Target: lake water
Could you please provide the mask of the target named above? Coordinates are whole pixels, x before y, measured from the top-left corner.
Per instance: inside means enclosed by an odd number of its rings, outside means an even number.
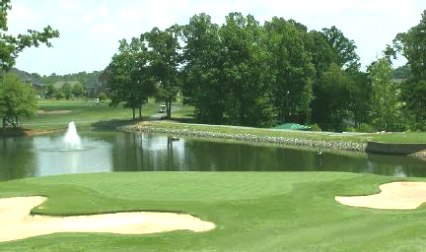
[[[426,161],[420,159],[403,156],[378,155],[359,153],[336,153],[324,151],[290,149],[272,145],[259,145],[200,140],[188,138],[174,139],[166,136],[150,135],[139,133],[129,133],[113,131],[100,131],[85,129],[79,132],[81,139],[81,148],[74,150],[65,147],[63,134],[30,137],[0,138],[0,180],[8,180],[27,177],[80,173],[126,171],[275,171],[342,171],[360,173],[371,173],[391,176],[426,177]]]

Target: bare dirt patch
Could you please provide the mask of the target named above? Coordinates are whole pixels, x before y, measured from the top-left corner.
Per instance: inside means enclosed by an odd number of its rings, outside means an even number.
[[[213,223],[201,220],[188,214],[165,213],[159,212],[126,212],[110,214],[103,214],[82,216],[60,217],[34,215],[30,215],[31,209],[43,203],[47,198],[39,196],[33,196],[31,197],[24,197],[4,198],[0,199],[0,242],[22,239],[35,236],[49,234],[59,232],[102,232],[122,234],[143,234],[165,232],[177,230],[189,230],[195,232],[202,232],[211,230],[216,227]]]
[[[354,196],[350,197],[336,196],[335,200],[345,205],[356,207],[360,207],[380,209],[415,209],[424,203],[426,203],[426,182],[393,182],[386,184],[380,185],[381,192],[377,194],[364,196]]]

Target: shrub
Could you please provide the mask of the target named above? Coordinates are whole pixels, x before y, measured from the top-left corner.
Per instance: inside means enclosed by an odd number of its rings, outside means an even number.
[[[322,131],[318,124],[314,123],[316,124],[311,125],[311,129],[309,130],[314,131]]]

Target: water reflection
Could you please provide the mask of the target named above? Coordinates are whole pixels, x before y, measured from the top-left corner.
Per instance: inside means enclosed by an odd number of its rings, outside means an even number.
[[[68,146],[64,145],[62,136],[51,137],[51,136],[43,137],[35,137],[33,141],[33,149],[36,154],[36,165],[37,169],[36,176],[42,176],[64,174],[98,172],[105,172],[112,171],[111,144],[105,141],[88,138],[81,138],[81,147],[77,149],[68,148]]]
[[[121,135],[117,135],[115,139],[113,155],[114,155],[114,171],[181,171],[188,170],[188,166],[182,161],[185,161],[181,158],[185,153],[185,141],[181,139],[176,139],[171,137],[161,136],[156,136],[141,134],[125,134]],[[123,153],[123,149],[127,150]]]
[[[0,180],[8,180],[35,176],[36,170],[35,157],[35,153],[31,150],[32,142],[32,138],[15,137],[13,138],[0,138]]]
[[[83,148],[73,150],[63,147],[63,135],[44,136],[0,139],[0,180],[6,180],[25,177],[75,173],[123,171],[340,171],[362,173],[371,173],[392,176],[407,176],[426,177],[426,161],[419,159],[403,156],[391,156],[355,153],[340,154],[324,151],[287,149],[275,146],[255,145],[206,141],[187,138],[177,139],[172,137],[108,131],[89,131],[79,132]]]

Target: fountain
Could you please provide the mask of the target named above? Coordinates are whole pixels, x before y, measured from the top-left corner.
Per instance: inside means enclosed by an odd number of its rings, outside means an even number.
[[[68,149],[73,150],[77,150],[81,149],[81,140],[77,133],[77,130],[74,122],[72,121],[70,122],[69,122],[67,131],[64,137],[64,141]]]

